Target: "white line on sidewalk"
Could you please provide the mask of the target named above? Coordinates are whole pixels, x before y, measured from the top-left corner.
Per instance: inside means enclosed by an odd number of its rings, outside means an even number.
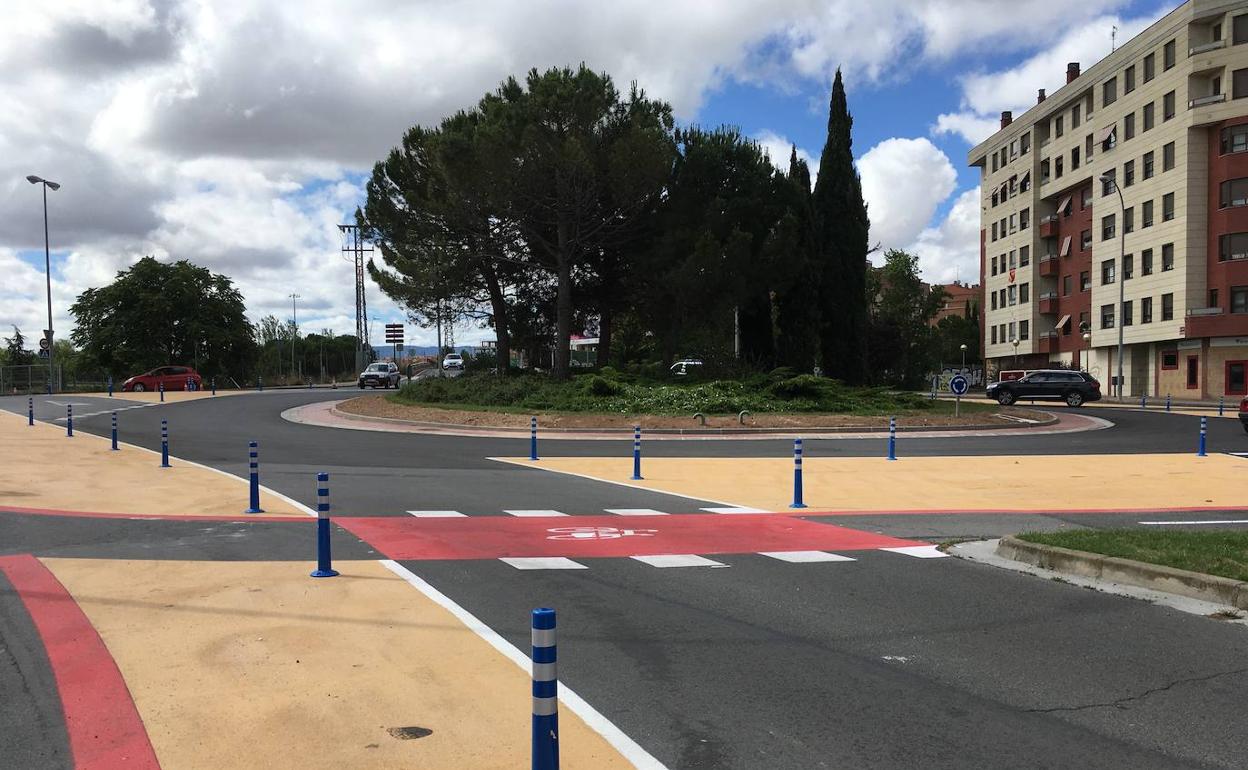
[[[418,518],[442,518],[465,517],[466,515],[460,512],[452,510],[410,510],[406,513]]]
[[[669,515],[665,512],[644,508],[636,509],[604,509],[606,513],[627,516],[644,516]]]
[[[588,567],[565,557],[502,557],[501,561],[517,569],[526,570],[572,569],[588,569]]]
[[[520,517],[563,517],[568,515],[555,510],[515,510],[505,509],[503,512],[510,515]]]
[[[1206,520],[1184,521],[1140,521],[1139,524],[1144,525],[1207,525],[1230,524],[1248,524],[1248,519],[1243,519],[1239,520]]]
[[[795,563],[838,562],[851,562],[856,560],[852,558],[822,551],[787,551],[783,552],[759,552],[760,555],[786,562]]]
[[[696,566],[727,567],[728,565],[697,555],[687,554],[669,554],[665,555],[633,556],[628,558],[656,567],[664,568],[673,567],[692,567]]]

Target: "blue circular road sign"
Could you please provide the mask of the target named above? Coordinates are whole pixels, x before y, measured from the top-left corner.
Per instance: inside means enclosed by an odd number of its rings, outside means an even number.
[[[956,395],[965,395],[969,388],[969,383],[965,376],[959,374],[951,377],[949,384],[950,390]]]

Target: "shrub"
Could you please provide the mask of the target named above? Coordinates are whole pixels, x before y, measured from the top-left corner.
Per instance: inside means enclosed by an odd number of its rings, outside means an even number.
[[[616,395],[620,392],[621,388],[619,384],[608,380],[601,376],[597,375],[593,375],[585,380],[585,390],[589,395],[601,397],[612,396]]]
[[[789,399],[802,398],[817,399],[829,388],[817,377],[807,374],[803,374],[776,382],[770,386],[769,391],[774,395],[780,398]]]

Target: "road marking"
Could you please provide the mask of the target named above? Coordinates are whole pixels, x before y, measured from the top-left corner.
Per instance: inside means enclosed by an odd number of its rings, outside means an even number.
[[[465,517],[465,514],[452,510],[410,510],[406,513],[418,518],[442,518]]]
[[[665,555],[631,556],[630,558],[648,565],[661,568],[676,567],[691,567],[700,566],[725,567],[729,566],[701,556],[690,554],[669,554]]]
[[[512,516],[521,517],[565,517],[567,514],[554,510],[515,510],[505,509],[503,512]]]
[[[942,558],[948,555],[941,551],[934,545],[924,545],[922,546],[890,547],[878,549],[880,550],[892,552],[919,558]]]
[[[698,509],[707,512],[717,514],[755,514],[770,513],[772,512],[764,509],[736,506],[728,507],[707,507]]]
[[[571,569],[587,569],[588,567],[565,557],[503,557],[501,561],[517,569],[526,570]]]
[[[531,671],[532,662],[530,658],[473,615],[424,580],[393,560],[383,560],[379,562],[454,616],[468,628],[527,673]],[[665,766],[645,750],[565,684],[561,682],[558,689],[559,700],[640,770],[666,770]]]
[[[771,552],[760,552],[760,555],[786,562],[795,563],[840,562],[850,562],[856,560],[852,558],[827,552],[814,550],[816,551],[793,551]]]
[[[50,400],[45,400],[44,404],[45,403],[60,406],[90,406],[90,403],[78,402],[62,402]]]
[[[119,407],[112,409],[76,415],[77,419],[81,419],[113,413],[159,405],[159,401],[150,403],[145,403],[129,406]],[[67,422],[67,416],[53,418],[53,422]]]
[[[548,529],[547,540],[605,540],[636,536],[641,537],[653,537],[658,531],[653,529],[623,529],[614,527],[592,526],[581,526],[579,527],[560,527]]]
[[[1204,525],[1227,524],[1248,524],[1248,519],[1243,519],[1239,520],[1208,520],[1186,521],[1143,521],[1137,522],[1142,525]]]
[[[646,516],[669,515],[665,512],[644,508],[636,509],[604,509],[606,513],[627,516]]]

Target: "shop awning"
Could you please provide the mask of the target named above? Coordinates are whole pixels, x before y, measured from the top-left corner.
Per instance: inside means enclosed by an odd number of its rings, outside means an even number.
[[[1059,215],[1063,213],[1069,205],[1071,200],[1071,196],[1067,196],[1061,200],[1056,209],[1055,213]]]
[[[1069,255],[1071,245],[1072,237],[1068,235],[1063,240],[1059,253],[1059,257],[1065,257]]]
[[[1116,124],[1112,124],[1104,128],[1098,136],[1097,142],[1102,144],[1108,140],[1116,131]]]
[[[1064,328],[1069,321],[1071,316],[1068,314],[1061,317],[1055,326],[1055,330],[1060,331]]]

